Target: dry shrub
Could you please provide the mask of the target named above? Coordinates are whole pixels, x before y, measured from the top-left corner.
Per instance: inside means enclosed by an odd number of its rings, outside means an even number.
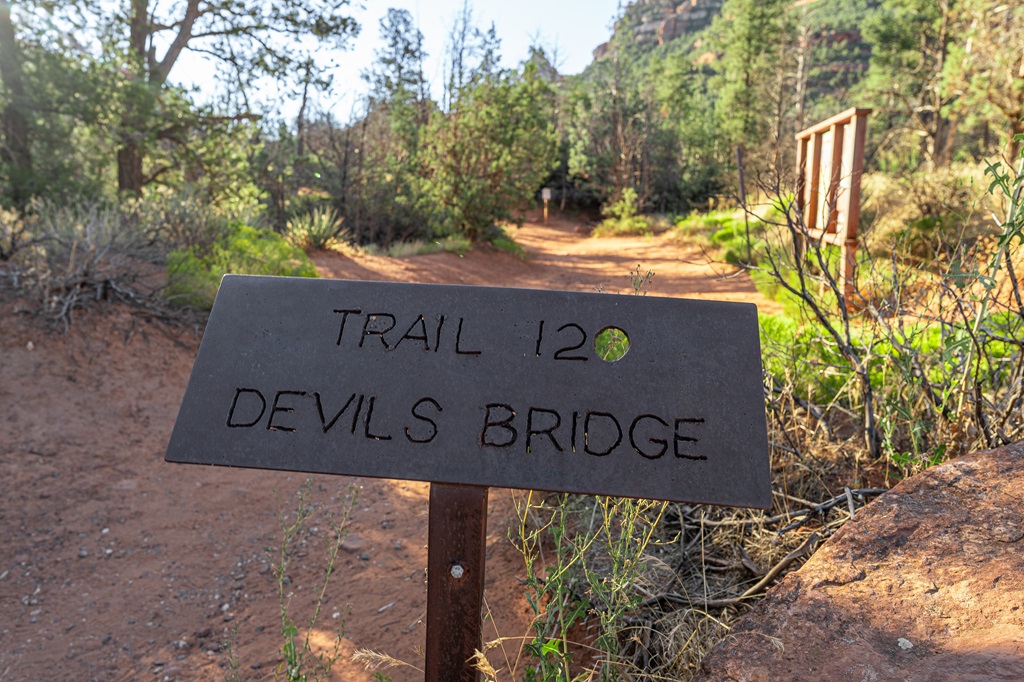
[[[841,448],[815,457],[807,452],[774,444],[784,439],[783,430],[800,430],[808,441],[827,441],[827,434],[811,414],[801,410],[785,412],[786,421],[771,420],[774,508],[769,512],[674,503],[662,504],[580,496],[530,496],[519,502],[521,528],[512,538],[527,559],[528,599],[537,611],[532,641],[526,647],[535,654],[522,670],[494,675],[490,679],[519,679],[524,675],[533,680],[686,680],[695,675],[706,652],[729,633],[731,626],[770,585],[811,556],[816,538],[829,534],[851,517],[843,486],[834,482],[840,471],[849,471],[850,462]],[[850,503],[860,508],[877,493],[851,491]],[[633,532],[634,542],[620,542],[623,533]]]
[[[123,212],[120,208],[103,202],[71,201],[60,204],[50,201],[34,201],[22,215],[5,214],[2,221],[9,226],[3,236],[10,249],[9,257],[0,263],[0,281],[8,290],[30,302],[33,311],[42,315],[51,322],[66,329],[72,322],[76,312],[100,301],[117,300],[143,309],[162,320],[171,314],[160,298],[164,278],[160,269],[163,253],[159,232],[139,222],[137,214]]]
[[[930,267],[937,262],[950,262],[952,253],[962,245],[970,245],[992,230],[990,215],[995,206],[992,197],[987,193],[988,183],[984,175],[985,165],[956,164],[927,173],[916,173],[899,177],[881,173],[865,174],[862,179],[862,237],[868,251],[881,257],[895,253],[912,264]]]
[[[53,202],[36,201],[22,217],[32,246],[23,248],[8,262],[7,281],[16,291],[37,302],[38,310],[54,321],[66,326],[70,324],[76,310],[96,301],[114,298],[130,302],[152,293],[152,287],[145,285],[146,274],[152,275],[152,263],[160,257],[154,235],[137,229],[126,221],[118,209],[102,203],[71,202],[59,205]]]

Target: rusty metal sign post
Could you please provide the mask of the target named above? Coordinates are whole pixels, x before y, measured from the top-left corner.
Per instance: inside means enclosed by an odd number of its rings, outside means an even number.
[[[430,481],[426,680],[475,680],[478,676],[469,661],[480,646],[488,486],[635,497],[749,507],[770,507],[769,465],[756,308],[751,304],[531,290],[228,275],[222,282],[168,446],[167,461]],[[602,344],[610,334],[626,353],[607,355]]]

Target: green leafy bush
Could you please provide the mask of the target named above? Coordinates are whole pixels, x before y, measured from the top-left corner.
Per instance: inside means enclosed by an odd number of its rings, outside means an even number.
[[[601,213],[606,217],[593,231],[593,236],[600,237],[642,235],[651,234],[650,223],[646,217],[638,214],[638,193],[632,188],[625,188],[619,200],[603,208]]]
[[[490,227],[505,221],[515,221],[517,209],[526,203],[555,166],[557,135],[554,120],[556,99],[554,89],[539,73],[536,65],[527,61],[520,72],[485,68],[470,76],[471,80],[452,90],[447,112],[434,111],[421,134],[422,192],[425,201],[432,204],[430,223],[435,236],[461,235],[477,242]]]
[[[172,251],[167,257],[170,298],[174,301],[205,308],[211,308],[223,274],[231,273],[311,277],[317,277],[315,266],[301,249],[289,243],[269,229],[258,229],[237,221],[231,225],[227,233],[205,249],[191,247]]]
[[[714,245],[720,248],[722,260],[733,264],[758,262],[767,247],[764,236],[770,224],[781,211],[774,203],[763,219],[751,214],[745,219],[742,212],[712,212],[705,214],[695,214],[676,221],[675,231],[681,236],[704,235]],[[747,239],[748,229],[750,237],[750,245],[748,250]]]

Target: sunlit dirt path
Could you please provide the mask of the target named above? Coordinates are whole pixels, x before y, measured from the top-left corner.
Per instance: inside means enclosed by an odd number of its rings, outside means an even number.
[[[312,253],[321,276],[336,278],[403,281],[627,293],[631,293],[630,272],[639,265],[642,272],[653,271],[656,275],[646,291],[651,295],[752,302],[765,312],[778,312],[778,304],[759,295],[747,274],[729,265],[716,262],[697,245],[675,242],[669,233],[650,237],[591,238],[577,223],[553,218],[547,225],[529,221],[519,228],[509,228],[510,234],[526,251],[526,259],[482,246],[462,256],[445,253],[394,259],[370,256],[351,257],[335,252]]]

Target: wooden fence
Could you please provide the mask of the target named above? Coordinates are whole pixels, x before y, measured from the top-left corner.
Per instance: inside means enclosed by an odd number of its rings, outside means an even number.
[[[856,303],[856,270],[860,208],[860,187],[863,168],[867,118],[871,109],[852,108],[805,130],[797,134],[797,182],[796,201],[799,215],[806,230],[805,239],[840,246],[841,254],[837,282],[847,305]]]

